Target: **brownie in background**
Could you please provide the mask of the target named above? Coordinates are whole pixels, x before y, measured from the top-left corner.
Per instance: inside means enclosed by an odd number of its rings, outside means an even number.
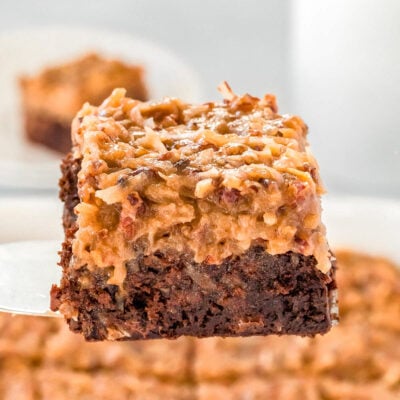
[[[145,73],[141,66],[126,64],[118,60],[105,58],[95,53],[91,53],[67,63],[47,68],[37,75],[29,77],[25,76],[20,79],[20,86],[22,93],[23,114],[26,136],[30,141],[41,144],[62,153],[67,153],[71,147],[71,122],[76,113],[86,101],[98,105],[110,94],[115,87],[124,87],[130,96],[139,100],[146,100],[148,96],[145,81]]]

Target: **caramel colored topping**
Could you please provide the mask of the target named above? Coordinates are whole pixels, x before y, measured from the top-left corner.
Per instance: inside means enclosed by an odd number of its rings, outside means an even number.
[[[324,227],[320,219],[320,195],[324,191],[319,177],[317,164],[310,152],[306,139],[307,127],[299,117],[278,114],[274,96],[268,95],[261,99],[248,95],[236,96],[226,84],[221,89],[225,96],[224,102],[191,105],[174,98],[167,98],[160,102],[143,103],[126,97],[124,89],[116,89],[98,108],[85,104],[73,124],[74,157],[82,159],[82,168],[79,174],[79,194],[81,202],[76,209],[79,227],[73,246],[73,252],[79,265],[103,267],[114,266],[118,279],[123,279],[124,263],[135,256],[132,245],[139,239],[146,244],[149,253],[171,247],[181,251],[193,253],[196,262],[220,263],[224,258],[242,253],[248,249],[253,241],[262,240],[270,254],[278,254],[292,251],[315,256],[320,270],[326,273],[330,267]]]

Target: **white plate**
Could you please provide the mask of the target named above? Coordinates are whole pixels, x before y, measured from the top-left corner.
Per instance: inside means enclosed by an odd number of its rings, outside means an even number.
[[[1,223],[0,232],[0,243],[30,240],[59,240],[61,244],[63,238],[62,219],[62,205],[61,201],[57,199],[57,196],[51,197],[36,196],[30,195],[31,196],[18,197],[10,196],[0,197],[0,219]]]
[[[53,28],[55,27],[7,32],[0,34],[0,188],[56,189],[59,173],[59,155],[39,146],[35,146],[26,142],[23,136],[18,85],[18,77],[22,74],[35,74],[48,65],[62,63],[90,51],[96,51],[107,56],[119,58],[128,62],[142,64],[145,68],[151,98],[157,99],[167,96],[179,97],[192,102],[198,101],[201,96],[199,82],[194,72],[175,56],[168,51],[145,40],[127,35],[95,30],[63,28]]]
[[[324,209],[323,218],[328,230],[328,238],[332,249],[345,248],[367,252],[371,254],[382,255],[400,264],[400,242],[399,238],[400,214],[400,201],[358,197],[329,198],[324,200]],[[1,223],[0,242],[7,242],[23,240],[62,240],[63,235],[61,225],[62,206],[60,201],[55,198],[31,196],[23,198],[13,197],[0,198],[0,219]]]

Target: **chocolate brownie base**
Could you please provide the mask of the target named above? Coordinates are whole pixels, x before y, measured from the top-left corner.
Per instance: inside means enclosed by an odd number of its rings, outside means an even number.
[[[52,116],[37,112],[27,112],[25,114],[25,130],[27,139],[34,143],[40,143],[58,152],[65,154],[71,149],[71,122],[64,122]]]
[[[214,336],[243,336],[277,334],[291,334],[307,336],[328,332],[336,316],[331,314],[336,290],[333,266],[327,276],[317,269],[315,258],[291,252],[274,256],[267,253],[260,244],[255,243],[243,255],[226,258],[220,266],[194,262],[190,254],[177,254],[173,251],[144,255],[137,242],[137,257],[129,262],[122,293],[118,286],[107,284],[109,271],[105,268],[89,271],[86,267],[76,270],[68,268],[72,253],[70,245],[76,230],[73,208],[79,201],[77,194],[76,177],[80,163],[68,155],[62,165],[61,198],[65,202],[64,225],[66,237],[61,254],[61,262],[64,272],[60,287],[52,286],[52,310],[57,310],[61,304],[66,302],[74,309],[78,310],[76,317],[68,320],[71,331],[82,332],[87,340],[122,339],[129,339],[174,338],[184,335],[201,337]],[[84,288],[80,282],[85,282]]]

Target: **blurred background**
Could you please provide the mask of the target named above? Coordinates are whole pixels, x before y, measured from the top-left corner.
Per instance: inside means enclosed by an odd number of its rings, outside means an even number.
[[[310,140],[321,166],[327,188],[332,193],[400,197],[400,134],[399,130],[400,78],[400,3],[396,0],[351,0],[327,0],[316,4],[311,0],[284,1],[278,0],[261,1],[257,0],[240,1],[234,0],[211,0],[171,1],[141,0],[133,1],[113,0],[55,2],[48,0],[38,2],[2,0],[0,4],[0,33],[22,28],[54,26],[93,28],[128,34],[136,38],[145,38],[170,50],[191,67],[199,79],[202,100],[219,98],[216,87],[221,80],[227,80],[238,93],[248,92],[260,96],[269,91],[277,95],[281,113],[299,113],[310,126]]]
[[[289,337],[212,338],[199,340],[188,338],[170,341],[86,343],[81,336],[71,334],[62,319],[19,316],[0,313],[0,400],[129,399],[213,400],[217,399],[336,400],[361,399],[400,399],[400,301],[399,272],[390,260],[400,265],[398,231],[400,216],[400,0],[94,0],[0,0],[0,243],[38,239],[62,241],[64,235],[61,225],[62,205],[57,196],[61,153],[28,141],[24,133],[20,75],[34,75],[51,65],[68,61],[91,50],[145,66],[150,98],[171,94],[195,101],[217,100],[221,98],[215,87],[222,81],[227,80],[235,92],[261,96],[269,92],[277,95],[280,113],[300,114],[310,128],[310,141],[329,194],[323,201],[323,218],[328,230],[328,240],[338,259],[341,322],[328,335],[311,338]]]

